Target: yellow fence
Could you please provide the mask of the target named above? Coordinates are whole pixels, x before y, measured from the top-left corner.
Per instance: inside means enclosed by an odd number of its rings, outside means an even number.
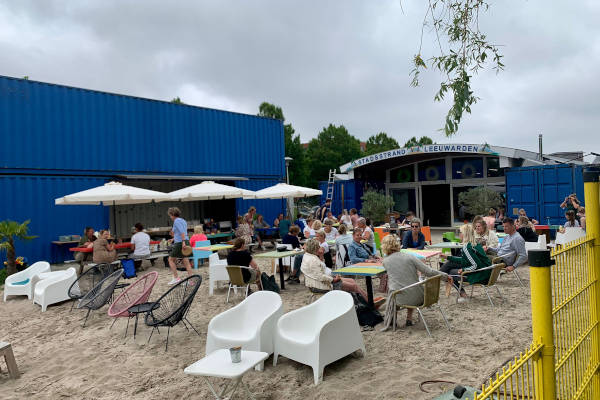
[[[519,399],[562,400],[583,399],[600,400],[600,174],[597,170],[584,173],[587,222],[587,236],[555,249],[550,255],[556,264],[551,267],[530,267],[532,322],[534,342],[526,351],[512,361],[492,380],[482,387],[473,400]]]

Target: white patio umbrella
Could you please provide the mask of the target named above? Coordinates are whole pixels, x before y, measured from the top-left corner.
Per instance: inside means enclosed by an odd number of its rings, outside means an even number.
[[[273,186],[262,189],[255,192],[255,198],[260,199],[268,199],[287,198],[289,208],[288,213],[293,218],[294,198],[299,197],[303,197],[318,196],[322,195],[322,191],[315,189],[292,185],[284,183],[280,183]]]
[[[264,199],[287,198],[306,197],[322,195],[322,191],[315,189],[292,185],[284,183],[280,183],[273,186],[262,189],[255,192],[256,199]]]
[[[100,205],[109,206],[133,204],[149,203],[153,201],[157,202],[170,200],[168,195],[161,192],[124,185],[119,182],[110,182],[101,186],[65,196],[54,200],[56,205]],[[115,230],[116,226],[115,208],[113,206],[113,218],[115,222]]]
[[[238,198],[254,198],[255,192],[248,190],[226,185],[220,184],[213,181],[204,181],[202,183],[178,190],[168,193],[169,198],[172,200],[191,201],[204,200],[214,200]]]

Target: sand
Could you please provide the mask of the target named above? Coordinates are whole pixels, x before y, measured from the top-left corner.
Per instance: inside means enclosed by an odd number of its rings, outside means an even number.
[[[226,305],[226,289],[218,289],[212,297],[208,296],[208,272],[206,266],[199,269],[204,279],[188,316],[201,335],[188,331],[181,325],[171,329],[168,352],[165,352],[165,334],[154,334],[148,345],[149,328],[140,322],[135,342],[130,327],[128,337],[124,338],[126,319],[122,318],[109,330],[112,320],[106,315],[107,307],[92,313],[86,327],[82,328],[83,310],[70,310],[71,302],[50,306],[45,314],[23,296],[9,298],[6,303],[0,303],[0,340],[11,342],[22,377],[17,380],[9,379],[4,362],[0,360],[0,399],[55,399],[66,398],[89,399],[175,399],[185,398],[208,399],[213,398],[202,378],[185,375],[183,369],[204,356],[207,325],[212,317],[241,301],[237,296]],[[438,311],[429,308],[424,313],[434,337],[429,338],[421,321],[410,327],[401,327],[396,331],[380,332],[381,324],[373,331],[363,332],[367,353],[364,357],[351,355],[325,367],[323,383],[314,387],[312,371],[309,367],[281,357],[276,367],[272,367],[272,358],[268,358],[264,372],[251,371],[243,378],[258,399],[430,399],[451,388],[451,384],[426,386],[430,393],[423,392],[419,387],[421,381],[440,379],[476,386],[531,343],[531,322],[527,267],[518,270],[528,287],[522,289],[512,274],[501,276],[499,287],[507,301],[501,304],[497,294],[492,294],[497,306],[493,309],[481,289],[477,288],[471,301],[458,304],[442,290],[440,303],[449,319],[452,331],[447,330]],[[289,311],[306,305],[310,295],[303,285],[288,285],[282,295],[285,310]],[[167,290],[171,276],[159,260],[151,270],[159,271],[159,278],[150,299],[156,299]],[[406,315],[402,312],[398,319],[403,322]],[[261,266],[271,262],[262,260]]]

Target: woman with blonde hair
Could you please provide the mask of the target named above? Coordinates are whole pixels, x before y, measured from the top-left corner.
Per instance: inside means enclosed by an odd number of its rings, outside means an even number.
[[[496,211],[494,208],[490,208],[487,216],[483,217],[483,219],[486,223],[489,230],[494,230],[495,226],[496,218]]]
[[[194,234],[190,239],[190,246],[195,247],[196,242],[200,241],[204,241],[208,240],[207,236],[204,233],[204,231],[202,225],[196,225],[194,228]]]
[[[388,235],[382,239],[382,250],[386,256],[383,260],[383,265],[387,271],[388,281],[388,295],[395,291],[403,288],[415,283],[419,282],[419,273],[426,276],[442,275],[444,277],[448,277],[445,273],[431,269],[416,257],[413,254],[400,252],[401,247],[396,235]],[[423,298],[424,294],[422,286],[416,286],[399,294],[393,299],[388,299],[388,303],[386,313],[386,324],[389,317],[394,315],[395,311],[396,303],[417,306],[423,304]],[[406,326],[413,326],[412,320],[413,309],[409,308],[407,312]]]
[[[114,247],[114,243],[108,244],[109,232],[106,230],[100,230],[98,239],[93,242],[93,263],[110,263],[117,260],[117,253]]]
[[[472,245],[478,244],[482,245],[484,251],[488,254],[488,249],[493,248],[498,248],[499,242],[497,235],[491,230],[489,230],[485,220],[482,218],[475,218],[473,224],[473,240]]]

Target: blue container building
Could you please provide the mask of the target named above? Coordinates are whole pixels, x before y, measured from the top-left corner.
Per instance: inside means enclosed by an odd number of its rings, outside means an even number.
[[[113,181],[165,192],[196,184],[203,180],[212,180],[252,190],[256,190],[285,181],[283,123],[278,120],[237,113],[33,81],[0,76],[0,194],[0,220],[9,219],[21,222],[30,219],[30,234],[38,236],[32,242],[17,242],[17,255],[25,255],[31,263],[40,260],[56,261],[69,254],[50,243],[62,235],[82,234],[83,228],[88,225],[97,229],[109,228],[128,232],[132,223],[138,219],[147,226],[167,226],[166,208],[172,203],[161,203],[149,205],[117,206],[117,221],[112,221],[110,207],[96,206],[55,206],[53,199]],[[236,215],[245,213],[249,205],[254,205],[270,224],[285,205],[281,200],[226,200],[201,202],[173,203],[181,207],[185,218],[192,220],[213,217],[217,220],[234,220]]]

